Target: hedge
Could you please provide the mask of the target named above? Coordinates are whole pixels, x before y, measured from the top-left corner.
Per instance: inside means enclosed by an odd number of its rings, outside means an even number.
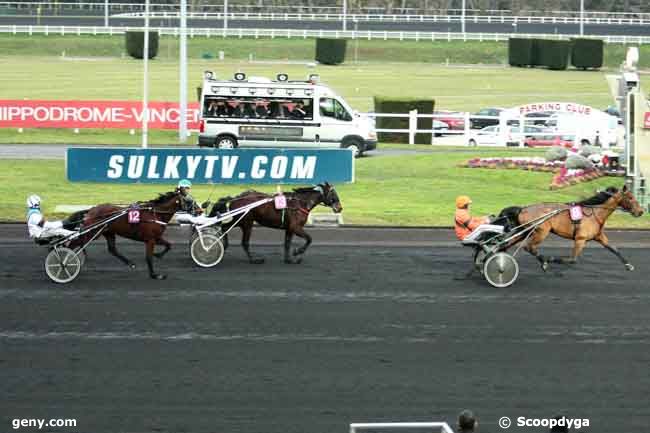
[[[316,47],[315,60],[322,64],[335,65],[343,63],[345,59],[347,41],[344,39],[324,39],[320,38],[316,40]]]
[[[127,53],[132,57],[139,59],[143,59],[144,47],[144,32],[128,31],[125,34],[125,40]],[[149,31],[149,54],[148,58],[152,59],[156,57],[158,53],[159,41],[159,34],[155,31]]]
[[[418,114],[433,114],[435,106],[435,100],[430,99],[426,100],[404,99],[401,100],[385,98],[374,96],[374,111],[377,113],[388,113],[405,114],[414,109],[418,111]],[[377,129],[409,129],[409,118],[378,117],[376,123]],[[404,143],[408,143],[408,133],[386,133],[378,132],[378,141],[383,142]],[[417,133],[415,136],[415,143],[422,144],[432,144],[432,133]],[[419,129],[431,130],[433,126],[433,118],[418,118],[417,127]]]
[[[603,40],[595,39],[588,39],[576,38],[571,40],[572,45],[571,56],[571,63],[574,67],[583,69],[592,68],[598,69],[602,67],[603,63],[604,44]]]
[[[533,39],[514,38],[510,38],[508,42],[508,57],[509,65],[523,67],[533,64],[532,59],[533,50],[532,49]]]

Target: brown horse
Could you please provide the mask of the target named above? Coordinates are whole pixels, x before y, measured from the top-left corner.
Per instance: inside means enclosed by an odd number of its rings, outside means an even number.
[[[254,222],[267,227],[285,230],[284,255],[284,261],[288,264],[296,264],[301,263],[303,254],[305,253],[312,241],[311,236],[303,230],[309,215],[313,208],[320,204],[330,207],[336,214],[343,210],[338,196],[333,186],[328,183],[324,183],[313,187],[295,189],[290,193],[285,193],[287,204],[286,209],[276,209],[274,202],[265,203],[255,208],[240,220],[235,215],[232,221],[221,226],[224,231],[235,225],[242,229],[242,246],[252,264],[264,263],[264,258],[255,257],[250,250],[250,239]],[[211,217],[228,211],[232,211],[260,200],[274,197],[271,195],[256,191],[246,191],[238,196],[222,198],[214,205],[210,213]],[[290,254],[291,242],[294,235],[304,239],[305,243]],[[227,247],[227,237],[224,237],[224,243]]]
[[[153,257],[161,258],[171,249],[171,244],[162,237],[167,224],[172,217],[183,205],[183,197],[177,190],[160,195],[157,199],[146,202],[139,202],[129,207],[118,206],[111,204],[101,204],[86,211],[82,211],[72,215],[69,219],[81,221],[80,230],[88,229],[95,225],[97,226],[75,241],[71,248],[85,244],[100,234],[106,239],[109,252],[133,270],[136,265],[117,251],[116,244],[116,236],[119,236],[146,243],[146,259],[151,278],[160,280],[165,279],[166,275],[154,273]],[[164,250],[158,253],[154,253],[155,245],[164,245]],[[118,217],[107,224],[101,223],[112,217]],[[138,212],[134,214],[130,212]]]
[[[614,246],[609,245],[608,238],[604,232],[605,223],[615,210],[620,209],[628,212],[637,218],[643,214],[643,210],[631,192],[625,186],[620,192],[617,188],[611,187],[588,199],[575,203],[549,203],[537,204],[525,207],[514,207],[505,209],[501,212],[500,217],[507,217],[513,226],[525,224],[540,218],[549,213],[560,211],[539,225],[531,234],[524,248],[540,262],[542,269],[546,271],[549,263],[555,263],[574,264],[584,249],[586,242],[594,240],[618,257],[629,271],[634,270],[634,266],[628,262]],[[574,247],[570,257],[546,257],[539,253],[539,246],[549,234],[553,233],[561,237],[574,240]],[[572,221],[570,214],[570,206],[581,206],[583,215],[580,221]],[[519,238],[514,243],[522,242],[526,237]]]

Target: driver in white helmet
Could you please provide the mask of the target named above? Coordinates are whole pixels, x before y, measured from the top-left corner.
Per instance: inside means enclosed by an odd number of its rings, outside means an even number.
[[[30,237],[34,239],[45,239],[53,237],[64,237],[76,233],[75,231],[71,231],[63,228],[63,223],[60,221],[46,221],[45,217],[42,215],[40,207],[41,203],[41,198],[37,195],[30,195],[27,200],[27,205],[28,209],[27,216],[27,224]]]

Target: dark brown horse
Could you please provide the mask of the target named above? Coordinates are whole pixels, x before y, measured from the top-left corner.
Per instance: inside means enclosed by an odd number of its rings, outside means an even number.
[[[604,230],[605,223],[615,210],[621,209],[637,217],[643,215],[643,210],[631,192],[625,186],[620,192],[617,188],[611,187],[588,199],[575,203],[566,204],[560,203],[543,203],[520,208],[516,207],[504,209],[499,217],[509,217],[513,226],[525,224],[540,218],[545,215],[559,210],[559,212],[542,223],[536,228],[528,239],[524,249],[537,258],[543,269],[547,270],[549,263],[555,263],[574,264],[588,241],[594,240],[618,257],[628,270],[634,270],[634,266],[627,261],[615,247],[610,245]],[[574,240],[574,247],[570,257],[547,257],[539,253],[539,246],[549,234],[553,233],[561,237]],[[572,220],[570,214],[570,206],[581,206],[583,217],[579,222]],[[524,238],[515,241],[521,242]]]
[[[151,278],[160,280],[165,279],[166,275],[154,273],[153,257],[161,258],[171,249],[171,244],[162,237],[167,224],[172,217],[183,205],[183,197],[179,192],[173,191],[161,195],[156,199],[146,202],[139,202],[129,207],[118,206],[111,204],[101,204],[86,211],[78,212],[69,219],[81,221],[80,229],[84,230],[96,225],[96,229],[89,230],[89,232],[75,241],[73,247],[83,245],[100,234],[106,239],[109,252],[133,270],[136,265],[117,251],[116,244],[116,236],[122,237],[146,243],[146,259]],[[158,253],[154,253],[155,245],[164,245],[164,250]],[[107,224],[101,223],[112,217],[118,217]]]
[[[330,207],[336,214],[343,210],[338,196],[333,186],[327,183],[311,187],[295,189],[290,193],[285,193],[287,204],[286,209],[276,209],[274,201],[256,207],[240,220],[235,216],[233,220],[221,226],[224,231],[236,224],[242,231],[242,246],[248,257],[250,263],[257,264],[264,262],[263,258],[255,257],[250,250],[250,239],[254,222],[267,227],[285,230],[284,253],[284,262],[290,264],[296,264],[301,263],[303,255],[308,248],[312,241],[311,236],[303,230],[312,209],[320,204]],[[274,197],[271,195],[256,191],[246,191],[238,196],[221,198],[212,208],[210,216],[232,211],[260,200]],[[294,235],[304,239],[305,243],[290,254],[291,242]],[[224,240],[227,247],[227,236]]]

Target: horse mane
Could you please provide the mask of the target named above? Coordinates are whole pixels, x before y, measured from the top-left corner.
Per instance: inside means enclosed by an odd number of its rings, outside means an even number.
[[[614,194],[618,193],[618,189],[614,187],[610,187],[603,191],[602,191],[591,197],[581,201],[580,201],[575,204],[590,206],[597,205],[601,205],[611,198]]]
[[[168,201],[178,193],[175,191],[168,191],[170,192],[163,193],[158,195],[158,197],[152,200],[143,203],[145,203],[153,206],[162,204]]]

